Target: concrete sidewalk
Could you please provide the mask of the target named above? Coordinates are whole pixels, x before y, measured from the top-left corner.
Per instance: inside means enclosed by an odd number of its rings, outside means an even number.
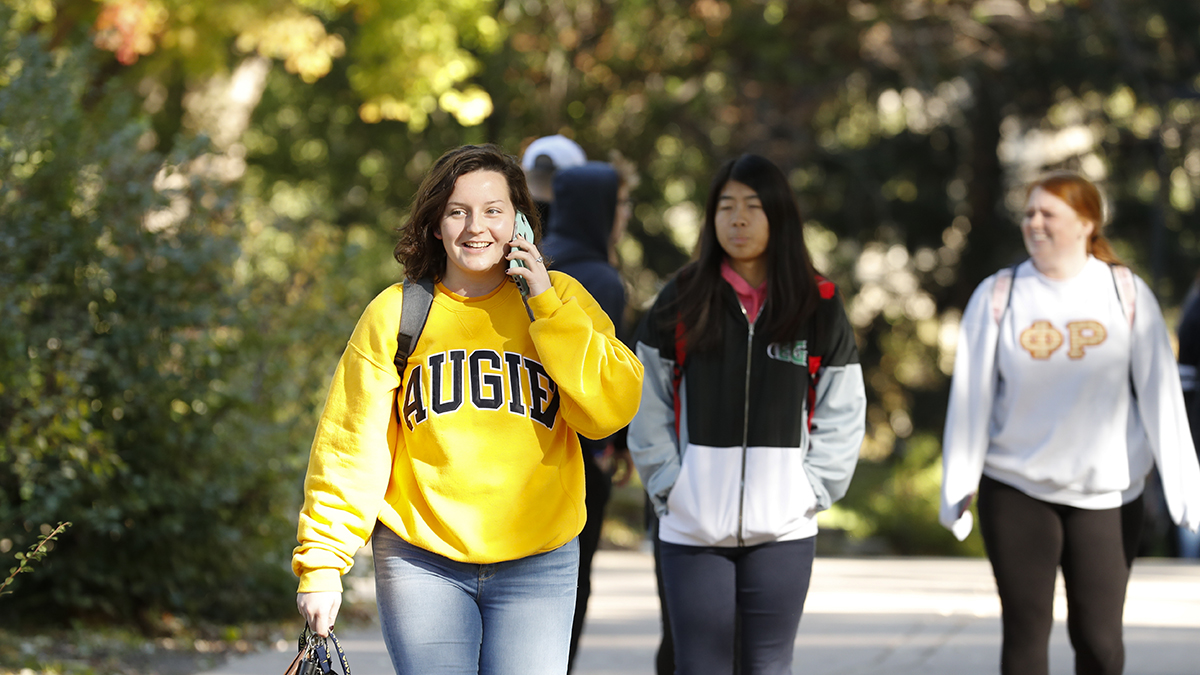
[[[795,673],[805,675],[897,675],[901,674],[944,675],[998,672],[1000,637],[999,606],[987,561],[978,559],[852,558],[818,558],[796,645]],[[637,552],[601,551],[596,555],[591,604],[575,670],[576,675],[652,675],[654,654],[659,638],[658,606],[650,555]],[[1130,675],[1190,675],[1200,672],[1200,564],[1169,560],[1144,559],[1136,561],[1126,607],[1126,672]],[[393,675],[377,626],[339,632],[355,675]],[[283,671],[291,654],[267,652],[237,658],[204,675],[259,675]],[[1073,658],[1062,619],[1066,613],[1060,587],[1051,652],[1052,675],[1073,674]],[[369,579],[360,591],[370,595]]]

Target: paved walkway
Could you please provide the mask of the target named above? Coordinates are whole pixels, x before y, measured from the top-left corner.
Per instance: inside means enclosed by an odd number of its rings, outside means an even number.
[[[799,675],[956,675],[998,672],[1000,636],[999,605],[987,561],[975,559],[851,558],[818,558],[796,645],[795,673]],[[636,552],[601,551],[596,556],[592,600],[575,670],[578,675],[653,675],[653,657],[658,641],[658,609],[650,555]],[[1135,563],[1126,609],[1127,675],[1192,675],[1200,672],[1200,564],[1143,558]],[[377,626],[346,631],[341,636],[355,675],[393,675]],[[290,654],[267,652],[238,658],[204,675],[256,675],[282,671]],[[1060,596],[1056,608],[1056,622],[1051,645],[1051,675],[1073,674],[1073,662],[1064,624],[1065,604]],[[369,579],[359,591],[370,596]]]

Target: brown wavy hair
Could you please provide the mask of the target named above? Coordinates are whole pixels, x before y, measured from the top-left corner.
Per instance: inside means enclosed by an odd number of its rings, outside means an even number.
[[[541,239],[541,223],[523,171],[517,158],[506,153],[494,144],[466,145],[447,151],[435,163],[422,182],[412,202],[408,220],[400,229],[400,237],[394,251],[394,258],[404,266],[405,276],[411,279],[429,278],[437,282],[445,276],[447,257],[443,242],[436,238],[449,199],[460,176],[476,171],[494,171],[504,176],[510,191],[510,200],[515,208],[526,215],[534,232],[536,244]]]
[[[1057,197],[1068,205],[1083,219],[1092,222],[1094,227],[1087,243],[1087,253],[1108,264],[1123,264],[1114,251],[1110,242],[1101,232],[1106,220],[1107,213],[1105,199],[1099,188],[1091,181],[1076,173],[1068,171],[1058,171],[1046,175],[1030,183],[1026,190],[1026,202],[1035,189],[1039,188]]]

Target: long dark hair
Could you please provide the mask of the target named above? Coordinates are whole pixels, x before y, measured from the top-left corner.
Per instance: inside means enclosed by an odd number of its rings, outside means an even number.
[[[436,237],[448,201],[460,176],[479,170],[495,171],[503,175],[507,182],[513,207],[526,215],[535,234],[535,243],[541,238],[541,226],[537,209],[529,192],[524,172],[518,160],[493,144],[465,145],[448,151],[439,158],[421,183],[411,206],[409,219],[401,229],[401,235],[394,251],[394,258],[404,266],[406,276],[412,279],[429,278],[439,282],[445,274],[447,259],[444,243]]]
[[[694,260],[681,269],[678,275],[677,312],[670,312],[669,321],[680,316],[686,329],[685,340],[690,351],[701,351],[719,346],[721,340],[722,280],[720,266],[726,255],[717,238],[715,216],[720,194],[728,182],[737,181],[753,189],[758,195],[769,224],[769,238],[766,251],[768,294],[759,325],[772,342],[794,340],[814,315],[818,301],[816,274],[803,237],[803,222],[794,196],[782,171],[769,160],[753,154],[745,154],[723,163],[712,180],[706,205],[705,218]]]

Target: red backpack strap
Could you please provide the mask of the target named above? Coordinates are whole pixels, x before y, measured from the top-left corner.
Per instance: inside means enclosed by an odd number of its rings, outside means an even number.
[[[807,356],[807,365],[809,376],[809,386],[806,394],[807,402],[807,411],[806,428],[811,428],[811,422],[815,412],[816,400],[816,390],[823,359],[821,354]],[[831,300],[836,295],[836,284],[820,275],[816,275],[817,286],[820,298],[824,300]]]
[[[806,429],[811,429],[811,423],[815,412],[816,402],[816,390],[823,358],[821,355],[808,356],[808,362],[809,384],[807,394],[807,405],[808,415],[805,421],[806,425]]]
[[[836,286],[834,283],[819,275],[816,275],[816,278],[819,294],[822,299],[828,300],[833,298],[836,292]]]
[[[673,402],[675,422],[676,437],[679,438],[681,414],[681,406],[680,389],[686,355],[685,327],[681,317],[678,317],[675,327],[675,354],[672,383],[673,387]]]

